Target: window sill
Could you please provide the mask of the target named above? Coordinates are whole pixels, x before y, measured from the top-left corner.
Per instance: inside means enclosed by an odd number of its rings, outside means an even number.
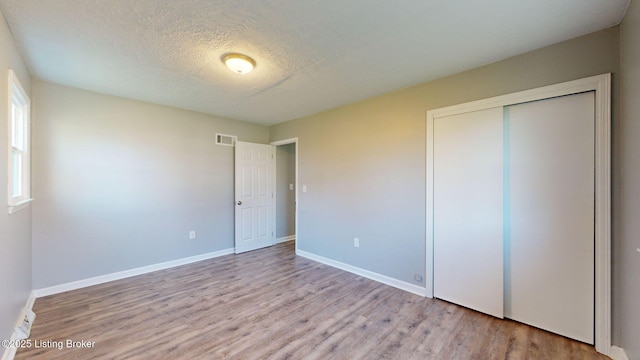
[[[13,214],[17,212],[30,206],[30,203],[34,200],[32,199],[27,199],[22,201],[15,204],[12,204],[8,206],[8,214]]]

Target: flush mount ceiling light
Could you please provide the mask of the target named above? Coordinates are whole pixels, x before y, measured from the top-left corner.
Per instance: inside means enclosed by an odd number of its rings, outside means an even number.
[[[254,60],[250,57],[242,54],[236,53],[231,53],[223,56],[222,59],[223,63],[232,71],[239,74],[244,74],[248,73],[253,70],[256,64]]]

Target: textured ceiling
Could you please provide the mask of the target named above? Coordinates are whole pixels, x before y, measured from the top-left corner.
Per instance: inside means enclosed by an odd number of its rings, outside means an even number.
[[[500,60],[508,57],[615,25],[621,22],[630,0],[455,0],[159,0],[0,0],[0,8],[33,75],[50,82],[262,124],[272,124],[304,116]],[[255,70],[247,75],[237,75],[225,68],[219,58],[228,51],[249,54],[257,63]]]

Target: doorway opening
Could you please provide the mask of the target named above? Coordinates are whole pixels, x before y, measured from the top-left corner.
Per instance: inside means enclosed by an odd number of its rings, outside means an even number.
[[[297,206],[298,200],[298,138],[291,138],[270,143],[275,147],[276,170],[274,175],[275,179],[275,203],[276,230],[275,243],[294,241],[297,252],[299,239],[297,228],[298,220]]]

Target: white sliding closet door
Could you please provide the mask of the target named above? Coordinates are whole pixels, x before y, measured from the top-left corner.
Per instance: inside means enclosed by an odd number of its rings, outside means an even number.
[[[505,234],[505,317],[588,343],[594,344],[594,127],[595,122],[594,92],[583,93],[504,107],[507,154],[505,187],[507,226]]]
[[[501,318],[503,313],[503,127],[503,108],[495,108],[435,119],[434,124],[434,291],[435,297],[468,307]]]

